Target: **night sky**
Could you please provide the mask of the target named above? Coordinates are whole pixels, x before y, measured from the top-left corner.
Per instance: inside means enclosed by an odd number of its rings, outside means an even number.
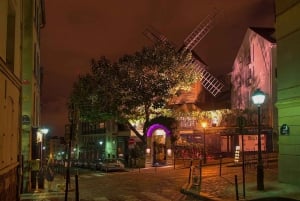
[[[274,27],[275,21],[273,0],[126,0],[108,0],[45,0],[46,20],[46,25],[41,32],[41,64],[44,69],[44,78],[42,90],[42,125],[51,129],[51,135],[64,135],[64,125],[68,123],[66,103],[74,82],[79,74],[84,74],[90,70],[89,63],[92,58],[97,59],[104,56],[113,61],[126,54],[131,54],[145,46],[152,45],[151,41],[142,34],[147,26],[152,26],[164,35],[179,48],[190,32],[209,14],[216,8],[220,11],[213,28],[195,49],[198,54],[208,65],[208,71],[217,76],[230,73],[234,59],[248,26],[261,27]]]

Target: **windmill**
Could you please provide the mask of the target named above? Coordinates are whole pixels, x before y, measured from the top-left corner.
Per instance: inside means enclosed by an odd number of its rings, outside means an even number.
[[[179,49],[182,51],[192,51],[198,44],[208,33],[212,27],[215,18],[217,13],[215,9],[214,12],[205,17],[187,37],[184,41],[183,46]],[[202,85],[208,92],[214,96],[217,96],[221,91],[224,85],[209,72],[206,69],[207,65],[198,58],[196,54],[192,52],[193,53],[193,57],[191,62],[194,66],[196,70],[200,72],[201,75],[200,80]],[[143,34],[151,40],[156,43],[167,42],[168,40],[167,38],[152,27],[148,27],[144,30]]]

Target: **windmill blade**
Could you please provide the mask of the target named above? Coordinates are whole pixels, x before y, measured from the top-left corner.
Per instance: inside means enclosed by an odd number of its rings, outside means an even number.
[[[201,83],[206,90],[214,96],[217,96],[221,91],[224,86],[221,82],[216,79],[213,75],[206,70],[206,65],[205,65],[194,56],[191,64],[195,66],[195,70],[200,72],[201,76],[200,79]],[[166,36],[165,36],[156,30],[152,27],[148,26],[143,32],[144,35],[148,38],[155,43],[169,42]],[[196,38],[199,42],[208,32],[207,28],[203,31],[201,33],[201,27],[200,29],[198,24],[198,29],[196,28],[198,30],[198,34],[194,35],[191,38],[189,43],[185,44],[184,49],[187,50],[186,46],[187,47],[194,47],[198,44],[195,44]],[[216,14],[208,16],[211,19],[208,23],[206,18],[204,21],[206,25],[205,27],[210,27],[212,22],[213,21],[212,16],[214,17]],[[196,31],[194,30],[190,35],[194,32]],[[200,24],[203,25],[202,23]],[[203,30],[203,26],[202,27]]]
[[[168,42],[168,41],[167,37],[162,34],[152,27],[150,26],[148,27],[143,31],[143,35],[144,35],[148,38],[155,43]]]
[[[222,83],[214,77],[211,73],[207,71],[204,64],[197,59],[195,57],[192,62],[192,63],[195,67],[196,70],[201,73],[200,79],[202,86],[210,93],[214,96],[216,96],[221,92],[223,87],[224,87],[224,84]]]
[[[205,19],[198,24],[196,28],[192,31],[184,41],[184,45],[185,45],[184,49],[187,50],[193,50],[198,44],[207,34],[209,32],[213,25],[214,19],[215,19],[217,14],[217,10],[214,10],[214,12],[205,17]]]

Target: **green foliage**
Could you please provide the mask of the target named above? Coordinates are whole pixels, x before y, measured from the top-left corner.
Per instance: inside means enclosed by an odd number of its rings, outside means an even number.
[[[165,107],[174,89],[179,88],[183,81],[188,79],[186,77],[188,68],[184,65],[187,61],[189,57],[188,53],[184,55],[178,53],[176,50],[169,45],[165,44],[152,47],[145,47],[139,52],[137,52],[133,55],[126,55],[121,58],[118,63],[120,71],[120,80],[119,78],[122,101],[121,106],[122,114],[129,115],[134,114],[138,116],[144,116],[149,114],[151,108],[156,109]]]
[[[161,44],[150,47],[146,47],[132,55],[125,55],[116,62],[112,63],[103,56],[98,60],[91,60],[91,73],[84,76],[80,76],[74,84],[72,93],[70,97],[70,103],[74,103],[80,111],[80,119],[94,122],[102,119],[113,118],[120,122],[129,122],[130,119],[144,119],[145,123],[149,122],[151,116],[161,115],[163,110],[167,105],[170,99],[175,96],[176,92],[180,89],[186,89],[194,83],[199,76],[194,71],[194,67],[186,64],[190,63],[191,57],[191,53],[180,53],[169,44]]]

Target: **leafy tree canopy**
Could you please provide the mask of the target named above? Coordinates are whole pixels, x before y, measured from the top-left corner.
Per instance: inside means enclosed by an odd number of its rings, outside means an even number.
[[[174,97],[179,89],[183,89],[187,90],[200,76],[194,71],[194,67],[190,65],[191,61],[191,53],[187,52],[185,53],[179,52],[169,44],[164,43],[149,47],[145,47],[141,50],[131,55],[125,55],[116,62],[112,63],[107,58],[102,57],[98,60],[91,60],[91,73],[80,77],[74,84],[70,99],[70,103],[74,103],[80,111],[80,118],[86,121],[97,121],[109,118],[113,118],[120,122],[126,123],[144,142],[143,134],[136,131],[134,126],[130,124],[129,120],[136,119],[143,119],[146,126],[152,116],[158,116],[163,114],[167,107],[170,98]]]

